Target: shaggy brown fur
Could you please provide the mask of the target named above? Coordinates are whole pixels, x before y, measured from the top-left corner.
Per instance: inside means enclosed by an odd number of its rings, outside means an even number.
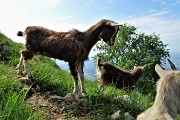
[[[144,112],[139,115],[138,114],[137,120],[174,120],[179,113],[180,115],[180,71],[166,71],[161,68],[158,64],[155,66],[155,70],[160,77],[160,79],[157,83],[157,87],[156,92],[157,92],[153,106],[148,109]]]
[[[20,36],[25,36],[26,38],[25,50],[22,51],[22,55],[18,66],[16,67],[20,70],[17,72],[21,73],[22,72],[21,68],[24,59],[25,63],[24,62],[25,72],[27,72],[28,77],[31,78],[31,74],[27,63],[27,60],[31,59],[35,54],[40,54],[51,57],[57,59],[63,60],[69,63],[71,73],[74,79],[74,93],[81,95],[80,91],[79,93],[78,84],[78,74],[79,74],[81,81],[82,92],[84,93],[86,92],[84,82],[84,78],[83,69],[84,61],[88,59],[88,56],[91,49],[100,39],[102,39],[110,46],[114,44],[115,37],[119,29],[119,25],[113,21],[104,19],[99,22],[91,27],[87,30],[83,32],[80,31],[75,29],[72,30],[67,32],[58,32],[41,27],[35,26],[30,26],[26,28],[25,32],[23,32],[19,31],[17,35]]]
[[[112,63],[106,62],[100,63],[101,59],[97,59],[96,69],[99,80],[99,87],[101,88],[103,85],[108,84],[113,84],[117,87],[116,88],[122,89],[120,88],[127,87],[131,87],[135,85],[135,84],[138,80],[141,75],[142,75],[144,67],[138,66],[136,66],[131,72],[125,71],[127,70],[122,70],[111,64]]]

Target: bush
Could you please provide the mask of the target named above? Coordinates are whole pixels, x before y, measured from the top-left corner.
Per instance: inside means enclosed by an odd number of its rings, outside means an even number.
[[[19,61],[20,53],[19,51],[23,48],[23,44],[19,43],[16,43],[14,42],[3,34],[1,32],[0,34],[0,61],[4,61],[10,63],[12,65],[16,65]]]

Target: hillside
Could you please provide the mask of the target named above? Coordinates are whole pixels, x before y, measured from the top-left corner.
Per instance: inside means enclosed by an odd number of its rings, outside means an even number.
[[[33,119],[33,120],[50,119],[54,120],[59,118],[60,119],[79,119],[112,120],[111,115],[116,111],[120,110],[120,115],[119,119],[126,119],[123,114],[128,111],[134,118],[152,104],[153,98],[151,94],[143,95],[140,91],[136,89],[132,91],[127,89],[121,90],[116,89],[111,86],[106,87],[103,91],[99,91],[98,86],[97,80],[93,81],[87,80],[85,81],[88,93],[81,99],[77,99],[70,97],[68,93],[71,93],[73,90],[73,81],[71,75],[67,72],[61,69],[50,59],[46,57],[41,57],[37,56],[31,60],[29,62],[34,80],[28,80],[21,76],[16,74],[16,70],[15,68],[18,63],[20,55],[19,52],[23,47],[23,45],[19,43],[15,43],[4,35],[5,34],[0,33],[0,44],[2,49],[0,49],[1,60],[0,69],[0,97],[1,95],[0,104],[0,118],[8,120],[16,120],[16,119],[20,120]],[[130,101],[126,100],[121,96],[128,95],[131,99]],[[9,47],[2,47],[3,44]]]

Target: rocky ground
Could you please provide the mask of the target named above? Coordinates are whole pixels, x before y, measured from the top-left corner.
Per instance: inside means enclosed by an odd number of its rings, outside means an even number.
[[[21,78],[18,80],[16,81],[19,81],[23,84],[21,85],[27,84],[25,85],[30,85],[32,86],[28,93],[28,97],[27,97],[26,101],[32,108],[35,113],[38,109],[43,113],[41,114],[45,115],[48,120],[55,120],[70,119],[71,116],[67,115],[67,111],[73,109],[77,109],[78,117],[81,117],[86,118],[88,117],[80,113],[82,109],[78,107],[82,106],[82,107],[86,105],[89,101],[84,98],[85,99],[76,98],[76,96],[70,93],[65,96],[52,95],[48,93],[44,93],[40,92],[40,90],[41,88],[36,84],[24,77],[25,78]]]
[[[27,103],[31,105],[34,111],[36,111],[38,107],[39,108],[45,116],[49,119],[56,120],[60,120],[64,118],[62,114],[68,109],[68,108],[73,106],[77,100],[71,96],[67,96],[63,97],[54,95],[48,96],[42,95],[44,94],[37,93],[35,94],[34,94],[27,99]]]

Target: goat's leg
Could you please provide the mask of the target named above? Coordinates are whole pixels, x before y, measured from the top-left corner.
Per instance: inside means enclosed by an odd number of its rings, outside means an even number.
[[[84,95],[86,92],[84,80],[84,78],[83,65],[85,63],[82,62],[78,64],[78,72],[81,82],[81,91]]]
[[[24,69],[25,67],[24,73],[27,74],[28,79],[32,79],[33,78],[31,72],[28,62],[28,60],[24,60],[23,65],[24,63]]]
[[[73,77],[74,83],[74,87],[73,94],[77,95],[78,97],[82,97],[82,95],[79,89],[78,84],[78,79],[77,66],[76,64],[69,64],[70,68],[71,74]]]
[[[20,59],[20,60],[16,68],[18,70],[17,73],[18,74],[22,74],[23,68],[23,61],[24,59],[22,53]]]

